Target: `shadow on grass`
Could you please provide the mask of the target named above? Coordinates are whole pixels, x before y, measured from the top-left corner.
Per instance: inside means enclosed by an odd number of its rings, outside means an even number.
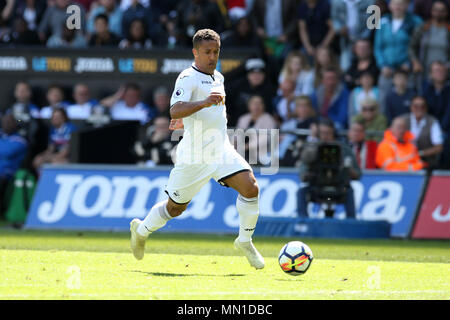
[[[140,273],[151,276],[166,277],[195,277],[199,276],[204,277],[241,277],[246,275],[244,274],[225,274],[221,275],[215,274],[214,275],[210,274],[188,274],[176,273],[156,272],[149,272],[137,270],[132,270],[128,272],[131,272]]]
[[[448,240],[435,241],[423,240],[390,239],[378,240],[370,239],[360,240],[301,238],[262,237],[254,236],[255,244],[264,257],[276,257],[283,244],[293,240],[300,240],[308,244],[315,253],[318,258],[352,260],[356,259],[364,260],[431,262],[450,262],[450,248]],[[43,230],[15,230],[0,228],[0,249],[11,250],[38,250],[45,251],[57,249],[63,251],[107,252],[129,253],[129,232],[69,231]],[[174,254],[232,256],[242,256],[232,247],[236,234],[195,234],[160,232],[151,235],[148,242],[146,253],[151,254]],[[429,257],[423,258],[426,251]]]

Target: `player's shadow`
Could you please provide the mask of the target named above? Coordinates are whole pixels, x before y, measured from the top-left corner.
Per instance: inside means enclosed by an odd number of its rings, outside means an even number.
[[[141,273],[152,276],[169,277],[189,277],[196,276],[221,277],[236,277],[245,276],[245,274],[225,274],[221,275],[213,274],[215,275],[209,274],[182,274],[178,273],[158,272],[149,272],[137,270],[133,270],[129,272],[132,272]]]

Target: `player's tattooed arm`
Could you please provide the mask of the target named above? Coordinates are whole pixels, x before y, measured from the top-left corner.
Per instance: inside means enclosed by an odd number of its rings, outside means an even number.
[[[219,104],[223,100],[223,96],[219,93],[212,92],[205,100],[194,102],[186,102],[180,101],[175,103],[170,109],[170,115],[172,119],[178,119],[182,118],[187,117],[199,111],[204,108]]]

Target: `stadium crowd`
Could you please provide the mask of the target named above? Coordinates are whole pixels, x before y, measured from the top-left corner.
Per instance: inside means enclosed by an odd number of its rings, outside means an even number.
[[[123,50],[162,48],[172,50],[192,47],[191,39],[196,30],[209,27],[221,34],[222,48],[258,48],[259,55],[246,61],[244,74],[226,82],[228,125],[235,128],[281,129],[279,158],[281,166],[299,166],[302,143],[317,139],[317,121],[321,118],[331,119],[345,141],[350,145],[362,169],[407,170],[450,168],[450,85],[448,76],[450,39],[449,4],[446,0],[170,0],[162,1],[140,0],[0,0],[0,47],[39,46],[73,48],[114,47]],[[33,88],[25,81],[15,85],[13,105],[2,106],[2,129],[0,135],[0,181],[11,178],[21,165],[38,172],[43,163],[64,163],[69,161],[70,136],[78,128],[74,121],[99,125],[103,119],[140,121],[144,133],[136,145],[136,159],[151,164],[172,164],[172,155],[177,142],[171,142],[169,105],[172,87],[154,87],[150,101],[145,100],[138,83],[125,83],[110,96],[93,97],[87,84],[78,83],[72,88],[63,88],[57,83],[46,88],[46,103],[38,106],[33,95]],[[66,27],[66,8],[73,3],[81,8],[81,28],[77,30]],[[368,7],[374,4],[379,7],[382,15],[378,28],[368,28]],[[249,140],[248,149],[257,148],[259,142]],[[305,129],[306,135],[296,135],[298,129]]]

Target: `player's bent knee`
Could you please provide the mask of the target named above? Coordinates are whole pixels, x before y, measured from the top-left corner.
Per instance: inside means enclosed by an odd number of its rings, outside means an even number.
[[[167,208],[167,210],[172,217],[176,217],[182,214],[186,209],[188,205],[189,204],[177,204],[171,201],[168,201]]]
[[[253,198],[258,197],[259,193],[259,187],[255,181],[254,183],[249,185],[248,187],[243,190],[242,189],[241,195],[246,198]]]

